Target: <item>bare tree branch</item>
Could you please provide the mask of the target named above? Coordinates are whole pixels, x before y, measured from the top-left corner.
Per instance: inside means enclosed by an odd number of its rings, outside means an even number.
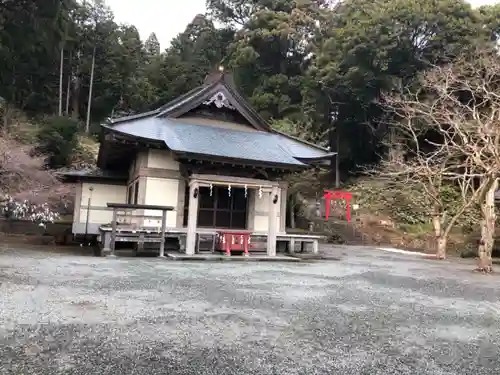
[[[494,50],[478,50],[474,56],[462,56],[451,64],[435,67],[418,78],[418,88],[406,88],[398,92],[383,93],[380,102],[385,110],[385,125],[396,134],[386,146],[399,151],[398,155],[383,160],[378,167],[367,172],[396,181],[403,186],[415,186],[431,204],[429,215],[432,219],[436,235],[438,257],[445,257],[446,240],[454,224],[471,207],[482,202],[491,192],[500,171],[500,59]],[[454,186],[460,193],[460,200],[454,213],[447,212],[443,199],[442,189],[446,186]],[[491,217],[491,209],[482,209],[483,213],[488,212]],[[485,218],[486,222],[490,223],[492,218]]]

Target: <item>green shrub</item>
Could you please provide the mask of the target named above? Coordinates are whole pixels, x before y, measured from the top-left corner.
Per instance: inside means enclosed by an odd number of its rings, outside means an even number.
[[[449,217],[454,216],[458,211],[460,204],[461,203],[457,204],[457,202],[461,202],[462,198],[458,187],[455,187],[451,185],[446,185],[441,188],[440,192],[441,196],[445,209],[449,213]],[[457,225],[461,227],[462,231],[465,233],[469,233],[473,231],[481,219],[481,215],[480,208],[478,204],[474,204],[466,210],[459,218],[457,221]]]
[[[370,179],[365,178],[357,181],[353,184],[345,188],[353,193],[353,203],[359,204],[362,211],[371,213],[377,215],[385,215],[389,217],[399,224],[404,224],[412,226],[425,225],[431,223],[432,213],[432,203],[426,195],[416,186],[403,184],[396,181],[378,180],[374,178]],[[445,185],[441,188],[440,192],[444,210],[448,213],[448,219],[454,216],[458,211],[462,199],[459,189],[452,185]],[[466,210],[456,223],[465,232],[469,232],[473,230],[480,217],[480,213],[476,204]]]
[[[79,125],[76,120],[66,117],[50,117],[40,129],[37,135],[38,144],[35,148],[35,152],[46,155],[46,163],[47,167],[55,169],[71,165],[73,153],[76,149],[78,145],[78,135]]]

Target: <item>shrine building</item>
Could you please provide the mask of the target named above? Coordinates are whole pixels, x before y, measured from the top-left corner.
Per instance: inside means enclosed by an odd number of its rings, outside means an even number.
[[[75,235],[96,236],[105,251],[111,245],[105,236],[112,231],[117,236],[139,236],[146,233],[139,242],[144,245],[152,233],[160,234],[162,247],[166,238],[178,239],[180,251],[188,255],[202,252],[201,237],[227,233],[247,233],[251,236],[260,236],[266,238],[264,251],[270,256],[276,255],[276,244],[279,239],[301,239],[286,233],[287,185],[284,179],[288,174],[328,165],[334,154],[324,148],[282,133],[272,128],[249,104],[236,89],[230,74],[222,72],[209,77],[203,85],[150,112],[109,120],[101,125],[100,144],[96,170],[64,173],[64,181],[77,184],[72,230]],[[121,239],[116,238],[112,239],[112,247]],[[214,246],[208,246],[207,251],[214,251]]]

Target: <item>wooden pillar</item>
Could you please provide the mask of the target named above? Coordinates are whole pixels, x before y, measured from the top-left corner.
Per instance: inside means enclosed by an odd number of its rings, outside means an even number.
[[[184,210],[186,202],[185,201],[185,196],[186,180],[182,177],[178,182],[178,200],[176,210],[176,227],[181,229],[184,225]]]
[[[268,228],[267,243],[267,256],[276,256],[277,227],[277,221],[278,203],[280,202],[272,203],[275,199],[279,192],[278,187],[273,187],[270,195],[269,204]]]
[[[159,257],[164,257],[165,249],[165,242],[166,230],[167,214],[167,210],[162,210],[162,214],[161,231],[160,253]]]
[[[186,252],[187,255],[195,255],[196,239],[197,220],[198,212],[198,206],[199,202],[198,198],[199,190],[199,185],[197,182],[193,182],[190,184],[189,197],[188,220],[187,227]]]

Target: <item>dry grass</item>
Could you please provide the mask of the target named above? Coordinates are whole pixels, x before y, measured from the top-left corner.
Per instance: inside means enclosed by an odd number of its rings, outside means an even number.
[[[78,143],[79,145],[73,156],[73,164],[77,166],[82,166],[95,165],[97,158],[99,150],[99,143],[95,139],[84,136],[78,136]]]
[[[10,196],[17,200],[27,200],[34,204],[48,203],[52,206],[67,205],[72,199],[72,188],[61,183],[52,172],[45,169],[43,158],[31,156],[32,146],[25,145],[6,135],[0,136],[0,192],[4,198]]]

